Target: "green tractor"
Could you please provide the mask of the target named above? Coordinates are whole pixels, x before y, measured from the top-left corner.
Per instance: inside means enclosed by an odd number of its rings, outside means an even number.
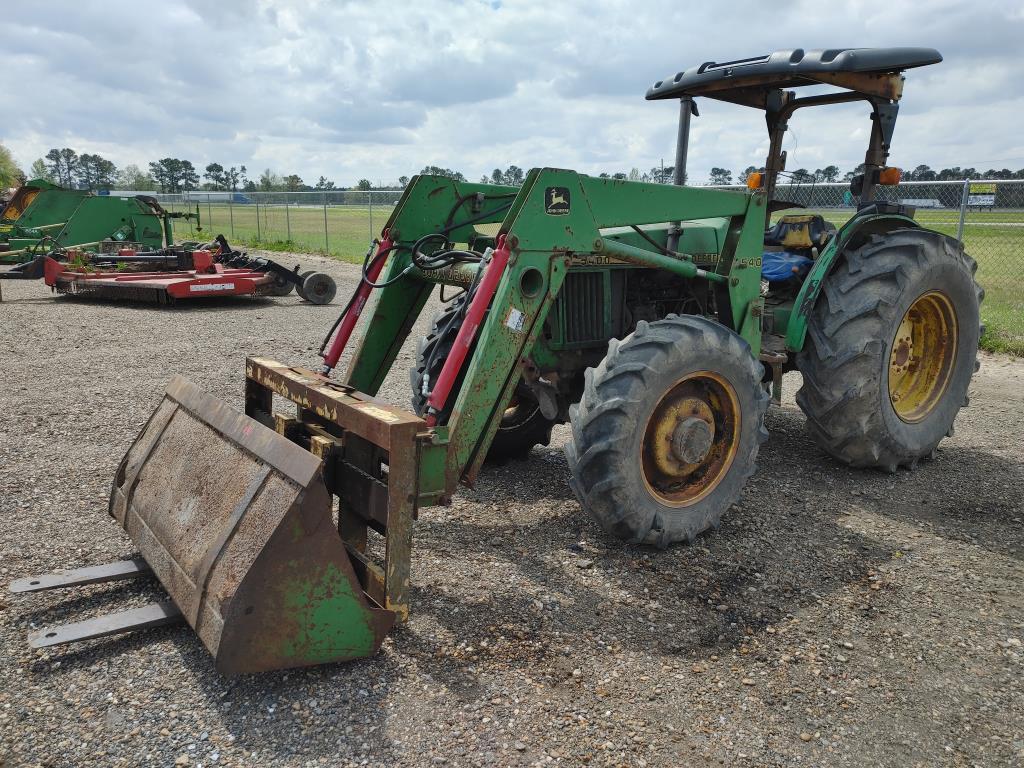
[[[10,243],[11,237],[20,237],[29,231],[41,238],[45,232],[62,227],[86,197],[92,195],[89,191],[65,189],[43,179],[33,179],[26,182],[16,190],[0,213],[0,263],[28,260],[7,255],[13,249]]]
[[[408,615],[413,520],[419,508],[448,502],[460,484],[473,484],[486,458],[506,460],[548,442],[553,425],[569,421],[568,467],[579,502],[607,531],[625,540],[665,547],[716,527],[756,468],[767,409],[788,369],[804,374],[797,400],[819,446],[845,464],[894,471],[928,457],[951,430],[976,366],[981,292],[960,242],[917,225],[908,209],[875,200],[876,187],[899,175],[886,166],[905,70],[941,61],[935,50],[896,48],[782,52],[740,61],[704,64],[654,84],[647,98],[679,100],[681,115],[674,185],[610,180],[553,168],[533,169],[520,188],[465,183],[431,175],[413,178],[364,263],[360,285],[324,342],[318,372],[252,357],[247,360],[244,416],[179,377],[122,461],[111,490],[110,513],[142,551],[136,560],[25,579],[11,586],[21,593],[154,571],[172,600],[84,623],[43,629],[30,639],[38,647],[185,619],[228,674],[357,658],[374,652],[393,623]],[[851,185],[860,202],[856,214],[837,230],[807,212],[774,220],[773,213],[793,206],[775,198],[788,122],[798,108],[866,100],[872,119],[864,173]],[[697,96],[763,110],[771,143],[763,172],[752,175],[745,192],[683,187],[689,127]],[[420,345],[411,378],[411,412],[374,398],[433,291],[438,284],[456,288]],[[339,380],[331,376],[358,324],[362,335]],[[795,88],[828,85],[829,92],[797,97]]]
[[[27,182],[17,190],[0,215],[0,264],[21,264],[31,261],[35,256],[55,249],[66,248],[99,249],[105,243],[132,245],[149,250],[156,250],[173,244],[172,218],[199,219],[198,206],[195,213],[167,212],[153,196],[141,195],[135,196],[99,195],[83,190],[66,189],[41,179]]]

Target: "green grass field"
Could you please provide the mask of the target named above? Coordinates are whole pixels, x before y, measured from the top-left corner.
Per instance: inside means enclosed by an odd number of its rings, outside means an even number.
[[[223,234],[232,242],[273,250],[308,252],[328,255],[353,263],[360,263],[371,241],[371,220],[374,233],[378,234],[391,211],[391,207],[343,206],[328,206],[326,213],[321,206],[259,206],[257,220],[257,206],[251,205],[200,204],[203,231],[206,235]],[[180,222],[175,231],[178,240],[195,237],[194,222]],[[185,210],[180,206],[168,205],[168,210]]]
[[[200,208],[204,237],[222,233],[235,243],[272,250],[310,252],[329,255],[351,263],[361,263],[373,235],[379,232],[391,211],[391,207],[328,206],[327,210],[314,206],[259,206],[249,205],[202,204]],[[982,318],[986,328],[982,348],[1024,356],[1024,211],[971,211],[963,232],[966,250],[979,263],[978,280],[987,293],[982,308]],[[950,235],[957,234],[958,211],[918,210],[916,218],[925,226]],[[825,218],[838,226],[850,218],[848,210],[821,210]],[[198,238],[191,222],[179,224],[175,232],[178,239]]]

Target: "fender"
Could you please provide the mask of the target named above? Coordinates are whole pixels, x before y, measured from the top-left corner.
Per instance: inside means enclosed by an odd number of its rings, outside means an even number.
[[[838,262],[841,254],[847,247],[857,247],[872,235],[885,233],[896,229],[911,228],[921,228],[920,224],[908,215],[894,214],[865,213],[856,215],[843,225],[818,257],[807,277],[794,303],[793,311],[787,327],[785,348],[794,354],[802,349],[805,341],[809,317],[821,292],[824,281]]]

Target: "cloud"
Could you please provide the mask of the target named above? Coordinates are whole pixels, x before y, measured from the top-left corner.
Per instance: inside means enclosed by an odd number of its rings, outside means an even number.
[[[931,0],[854,1],[826,7],[810,0],[777,5],[745,0],[724,7],[673,2],[505,1],[337,2],[301,0],[181,0],[151,5],[120,0],[59,0],[47,3],[22,3],[5,10],[5,71],[18,74],[5,80],[5,120],[0,136],[25,168],[54,145],[100,153],[122,166],[170,155],[190,159],[198,168],[215,161],[352,184],[361,177],[387,182],[431,164],[458,168],[471,178],[508,165],[573,167],[585,172],[646,170],[673,157],[676,111],[672,104],[644,102],[643,95],[650,83],[700,62],[728,60],[791,47],[918,45],[937,47],[946,58],[942,65],[909,72],[892,158],[903,165],[1024,166],[1017,123],[1024,107],[1024,66],[1016,55],[1024,32],[1024,13],[1004,3]],[[701,180],[713,165],[737,170],[761,161],[767,144],[762,116],[754,111],[705,100],[693,131],[690,177]],[[867,122],[864,106],[842,106],[796,114],[787,142],[791,167],[852,166],[862,160]]]

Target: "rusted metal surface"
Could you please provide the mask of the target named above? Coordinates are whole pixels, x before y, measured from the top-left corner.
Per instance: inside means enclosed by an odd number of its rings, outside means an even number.
[[[392,436],[413,434],[425,428],[425,422],[414,414],[359,392],[306,369],[285,366],[270,360],[252,357],[246,360],[246,375],[248,379],[314,413],[327,421],[337,424],[386,450],[390,450]]]
[[[180,611],[171,601],[164,601],[137,608],[69,624],[45,627],[29,635],[29,645],[33,648],[43,648],[94,639],[177,623],[184,619]]]
[[[90,566],[62,572],[51,573],[27,577],[13,581],[9,586],[9,591],[13,593],[23,593],[111,582],[140,577],[152,573],[151,569],[143,558],[135,558],[97,566]]]
[[[332,521],[330,503],[319,458],[178,377],[169,385],[165,398],[122,461],[111,493],[110,512],[125,528],[169,594],[214,657],[221,673],[234,674],[343,660],[373,654],[394,622],[394,612],[372,605],[365,596]]]
[[[708,371],[697,371],[681,378],[658,403],[647,421],[641,452],[642,479],[649,492],[662,503],[674,507],[686,507],[698,502],[714,489],[730,468],[737,448],[740,424],[736,394],[731,384],[719,374]]]
[[[446,285],[452,285],[467,288],[472,284],[479,270],[479,265],[471,263],[457,263],[450,266],[427,271],[414,267],[410,273],[414,277],[428,282]]]
[[[269,407],[267,396],[258,389],[286,398],[298,406],[295,428],[302,430],[311,450],[323,460],[328,492],[338,497],[338,529],[365,592],[402,620],[408,616],[412,527],[421,490],[420,458],[422,446],[430,446],[434,435],[421,418],[306,369],[288,367],[269,360],[249,357],[246,366],[248,402],[262,410]],[[372,529],[385,537],[385,553],[382,564],[373,561],[367,554],[367,529]],[[427,481],[435,495],[444,489],[440,472]]]
[[[820,82],[830,84],[875,96],[895,101],[901,98],[903,89],[904,77],[899,73],[864,73],[845,72],[841,73],[820,73],[815,79]]]

